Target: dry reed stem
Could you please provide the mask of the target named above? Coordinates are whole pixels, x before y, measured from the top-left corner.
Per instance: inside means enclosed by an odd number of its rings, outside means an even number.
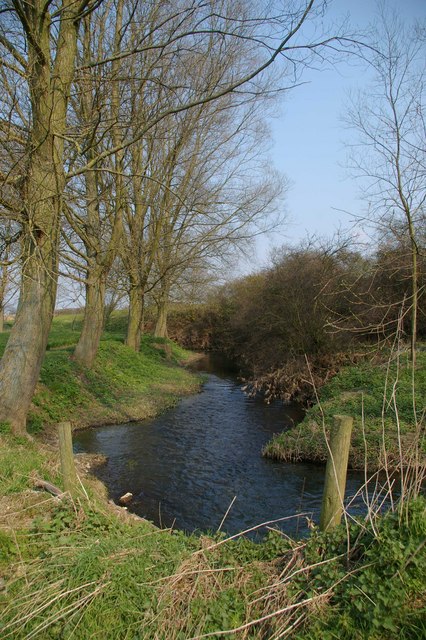
[[[92,602],[95,597],[111,583],[107,582],[100,585],[93,591],[61,610],[60,614],[53,614],[45,621],[38,626],[34,631],[27,635],[26,640],[30,640],[53,624],[62,619],[74,611],[79,610],[83,607],[85,607]]]
[[[232,629],[217,631],[192,637],[187,640],[201,640],[210,637],[217,637],[223,635],[230,635],[242,632],[254,626],[269,620],[285,613],[295,610],[308,604],[322,600],[328,596],[332,588],[331,588],[326,591],[325,592],[296,603],[288,605],[283,608],[270,613]],[[333,585],[333,587],[337,585]]]
[[[231,501],[223,517],[217,530],[217,532],[220,532],[225,521],[234,503],[237,498],[236,494]]]
[[[91,581],[80,585],[72,589],[62,590],[66,577],[46,584],[39,590],[24,594],[19,598],[14,598],[13,602],[4,610],[4,615],[18,611],[9,622],[2,628],[4,639],[14,637],[25,629],[28,623],[35,619],[63,599],[74,596],[89,587],[96,585],[94,590],[78,598],[59,611],[55,611],[42,620],[39,625],[24,637],[29,640],[44,631],[52,624],[59,620],[88,605],[110,582]],[[28,589],[39,581],[40,574],[44,575],[42,571],[37,571],[37,564],[43,564],[40,560],[35,566],[35,572],[30,576],[34,579],[27,585]]]
[[[32,610],[24,616],[20,615],[19,620],[15,619],[3,627],[4,631],[14,626],[18,623],[22,623],[34,617],[52,605],[59,600],[92,585],[96,584],[96,581],[92,581],[71,589],[58,593],[53,597],[44,602],[36,608]],[[55,588],[63,583],[65,579],[62,579],[50,585],[51,588]],[[46,590],[46,586],[43,591],[43,595]],[[35,594],[31,594],[33,600]]]
[[[244,624],[232,629],[222,630],[191,637],[187,640],[203,640],[204,638],[215,637],[236,634],[251,628],[254,626],[270,620],[289,612],[293,612],[302,607],[314,605],[317,607],[319,603],[329,599],[332,595],[336,587],[351,576],[368,567],[374,565],[371,563],[348,572],[322,593],[316,595],[288,605]],[[306,567],[307,571],[312,567]]]

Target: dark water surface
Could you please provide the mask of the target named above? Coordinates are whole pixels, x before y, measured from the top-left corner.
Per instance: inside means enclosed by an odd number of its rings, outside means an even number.
[[[96,474],[107,486],[111,497],[116,500],[129,490],[135,496],[130,509],[161,526],[173,526],[188,531],[217,529],[232,500],[236,498],[222,528],[226,533],[233,534],[264,522],[308,511],[317,521],[322,496],[324,467],[310,464],[288,464],[261,458],[261,449],[272,436],[301,419],[303,412],[299,406],[284,406],[278,402],[268,406],[260,399],[250,399],[242,391],[233,374],[218,360],[207,356],[198,365],[199,369],[208,372],[207,379],[200,393],[182,399],[177,406],[157,418],[136,423],[92,428],[74,435],[75,452],[104,453],[109,460]],[[279,527],[288,533],[304,530],[306,521],[303,517],[282,522]],[[363,482],[363,474],[350,471],[347,486],[348,494],[354,493]]]

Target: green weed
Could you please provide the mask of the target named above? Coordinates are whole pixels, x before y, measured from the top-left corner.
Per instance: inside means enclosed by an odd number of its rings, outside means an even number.
[[[396,465],[399,461],[399,436],[403,451],[408,452],[416,426],[413,410],[412,371],[406,357],[398,361],[393,361],[389,369],[387,363],[380,365],[362,362],[359,366],[344,368],[328,383],[320,391],[320,403],[308,410],[303,422],[286,432],[274,437],[265,447],[264,454],[270,457],[292,461],[303,460],[326,462],[328,451],[324,436],[323,421],[327,435],[331,427],[332,416],[342,414],[351,415],[354,419],[354,427],[352,436],[349,463],[353,468],[363,468],[366,460],[370,471],[379,468],[383,461],[383,447],[386,446],[387,462]],[[415,397],[418,416],[424,411],[426,394],[426,354],[419,350],[416,374]]]
[[[426,502],[422,497],[405,505],[403,509],[377,518],[374,531],[371,526],[363,524],[352,524],[349,528],[349,543],[346,530],[343,526],[329,534],[314,534],[308,542],[305,553],[307,562],[315,567],[295,583],[294,587],[310,593],[321,593],[331,588],[332,594],[322,615],[309,620],[304,633],[296,634],[296,638],[338,638],[342,640],[363,639],[386,640],[390,638],[422,638],[426,625],[426,556],[424,546],[426,535]],[[317,565],[328,560],[327,564]]]

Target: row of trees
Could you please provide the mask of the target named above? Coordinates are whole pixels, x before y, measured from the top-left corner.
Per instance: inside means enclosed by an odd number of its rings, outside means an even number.
[[[10,422],[15,433],[25,433],[26,418],[46,347],[60,276],[72,279],[86,288],[85,320],[74,358],[81,364],[91,367],[101,335],[106,286],[111,269],[120,275],[129,299],[128,345],[139,348],[145,293],[157,285],[158,308],[164,307],[171,288],[189,272],[195,273],[239,242],[259,230],[282,188],[273,175],[263,178],[259,163],[263,134],[261,113],[278,91],[297,85],[301,70],[318,54],[333,56],[348,43],[340,34],[316,39],[307,23],[321,16],[325,2],[313,0],[271,3],[187,0],[173,2],[153,0],[5,0],[0,4],[1,92],[0,103],[2,254],[4,268],[15,258],[19,265],[19,302],[14,323],[0,366],[0,421]],[[281,63],[271,74],[269,68],[279,57]],[[160,317],[159,332],[165,329]]]
[[[174,313],[173,332],[190,345],[220,345],[236,358],[252,377],[258,378],[268,371],[278,371],[290,358],[318,357],[336,353],[362,341],[386,341],[400,331],[410,339],[412,364],[415,372],[417,339],[426,335],[425,301],[426,207],[426,165],[425,52],[424,26],[418,24],[410,31],[395,18],[382,13],[366,56],[373,74],[368,91],[354,95],[346,112],[346,122],[356,133],[357,142],[349,148],[350,166],[355,177],[361,178],[367,207],[365,214],[357,220],[357,238],[369,236],[368,249],[361,251],[350,241],[337,240],[323,245],[310,242],[300,247],[277,252],[270,267],[260,273],[246,277],[227,286],[213,297],[207,308],[194,315],[191,326],[187,327],[185,314]]]
[[[185,314],[173,313],[173,333],[192,346],[207,346],[212,342],[228,350],[251,369],[257,366],[264,370],[276,367],[289,354],[333,353],[354,340],[376,337],[379,341],[393,335],[397,328],[410,338],[412,364],[415,369],[417,333],[424,337],[424,265],[426,241],[425,201],[426,197],[426,137],[424,67],[425,39],[421,23],[408,30],[395,16],[386,14],[382,7],[370,47],[361,52],[373,73],[369,89],[352,97],[345,118],[349,127],[355,131],[358,142],[349,148],[349,164],[356,178],[361,178],[367,205],[365,214],[358,221],[357,229],[372,237],[376,250],[365,253],[350,248],[353,243],[347,240],[328,243],[326,248],[313,244],[275,255],[272,267],[263,272],[228,285],[216,300],[198,315],[191,310],[192,326],[187,328]],[[236,308],[227,319],[227,302]]]
[[[84,323],[74,356],[82,366],[92,367],[104,323],[106,292],[113,282],[113,297],[125,294],[130,312],[126,343],[136,351],[140,345],[146,296],[151,293],[158,307],[157,334],[165,335],[168,300],[177,287],[188,290],[242,243],[271,224],[271,213],[276,212],[286,183],[264,167],[265,114],[281,92],[297,85],[304,67],[320,60],[334,61],[350,48],[360,53],[357,42],[341,33],[317,37],[326,3],[321,0],[295,0],[290,3],[181,0],[175,2],[130,0],[5,0],[0,4],[1,92],[0,104],[1,250],[4,289],[10,280],[19,284],[19,302],[14,323],[0,366],[0,420],[9,422],[16,433],[25,433],[25,421],[46,347],[59,283],[74,282],[85,290]],[[389,185],[397,186],[396,209],[404,211],[404,229],[411,229],[412,283],[410,298],[414,310],[418,303],[418,246],[416,218],[423,193],[404,172],[425,154],[420,135],[412,135],[415,112],[424,115],[416,91],[407,103],[406,75],[389,75],[393,95],[384,94],[392,113],[401,114],[400,97],[404,95],[407,117],[385,121],[380,107],[376,117],[397,131],[397,150],[391,147],[392,176],[386,176],[376,199],[382,201]],[[376,71],[410,65],[418,50],[407,61],[395,56],[395,42],[388,52],[371,46]],[[378,154],[388,150],[381,137],[376,137]]]

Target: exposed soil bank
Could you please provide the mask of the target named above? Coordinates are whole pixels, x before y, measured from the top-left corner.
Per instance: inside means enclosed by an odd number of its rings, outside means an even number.
[[[262,393],[268,402],[279,399],[287,403],[297,402],[307,408],[317,403],[317,392],[345,366],[356,364],[366,356],[363,352],[358,353],[339,353],[318,355],[314,357],[296,356],[289,358],[280,368],[264,372],[261,367],[258,373],[248,374],[246,388],[249,393]]]

